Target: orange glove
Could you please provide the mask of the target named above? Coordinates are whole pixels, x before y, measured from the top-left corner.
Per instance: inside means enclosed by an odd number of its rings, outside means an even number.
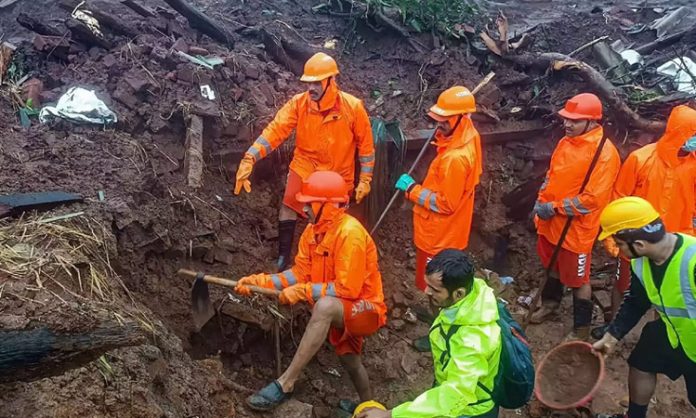
[[[234,191],[235,195],[239,195],[243,187],[247,193],[251,193],[251,183],[249,179],[253,170],[253,166],[255,161],[253,156],[247,153],[244,156],[239,165],[236,175],[236,182]]]
[[[244,277],[237,282],[237,286],[234,288],[235,292],[241,295],[246,296],[251,296],[252,292],[248,286],[255,286],[267,288],[274,289],[275,287],[269,275],[261,273],[262,274],[256,274]]]
[[[279,296],[279,300],[281,304],[293,305],[300,302],[307,300],[306,294],[307,288],[307,283],[299,283],[283,289]]]
[[[615,257],[615,258],[619,256],[620,251],[615,241],[612,237],[607,237],[603,242],[604,247],[607,252],[610,256]]]
[[[360,180],[360,181],[356,189],[355,195],[356,203],[359,203],[358,204],[369,194],[371,190],[370,181],[368,180]]]

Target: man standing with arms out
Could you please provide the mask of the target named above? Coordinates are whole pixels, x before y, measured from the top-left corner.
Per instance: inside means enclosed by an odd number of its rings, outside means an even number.
[[[566,136],[560,140],[552,156],[549,170],[540,191],[534,210],[538,236],[537,249],[544,267],[548,268],[556,245],[561,246],[555,266],[551,266],[552,275],[542,290],[542,307],[531,317],[532,323],[541,323],[558,310],[563,294],[563,285],[573,288],[573,305],[574,329],[570,337],[588,341],[592,318],[593,304],[591,300],[590,270],[592,249],[599,230],[599,214],[610,199],[614,183],[620,167],[620,158],[614,145],[608,139],[604,144],[584,190],[580,193],[581,187],[604,136],[603,128],[599,123],[602,117],[602,103],[595,94],[583,93],[570,99],[558,114],[563,118]],[[565,238],[561,243],[561,234],[569,218],[573,221]]]
[[[289,398],[302,371],[321,347],[327,336],[348,373],[359,395],[361,402],[373,399],[367,373],[361,361],[361,354],[364,337],[374,334],[386,321],[386,307],[383,294],[376,247],[372,239],[359,221],[345,213],[345,205],[349,199],[347,185],[339,173],[328,171],[318,171],[311,174],[302,185],[302,190],[296,196],[296,200],[305,205],[305,212],[310,222],[300,238],[298,251],[293,267],[278,274],[257,274],[241,279],[235,291],[248,296],[250,292],[247,286],[252,285],[282,290],[279,301],[283,304],[306,302],[313,306],[312,315],[290,366],[280,377],[247,399],[247,404],[253,409],[263,411],[270,410]]]
[[[476,111],[474,95],[466,88],[461,86],[455,86],[441,93],[436,104],[431,107],[428,115],[438,123],[434,143],[437,148],[437,155],[431,164],[422,185],[417,183],[409,174],[402,174],[395,187],[404,192],[406,197],[414,203],[413,214],[414,241],[417,250],[416,269],[416,286],[422,290],[426,289],[425,274],[426,264],[433,255],[446,248],[467,249],[472,221],[475,188],[478,184],[482,170],[482,158],[480,137],[469,116]]]
[[[610,203],[601,214],[602,239],[612,236],[623,255],[631,259],[631,278],[630,287],[616,317],[601,340],[594,344],[595,349],[606,354],[610,353],[618,341],[628,333],[651,307],[656,308],[660,318],[645,325],[638,342],[628,359],[629,369],[629,408],[627,414],[614,415],[615,418],[646,418],[648,406],[656,388],[657,374],[663,374],[674,380],[684,375],[689,402],[696,407],[696,238],[690,235],[666,232],[664,223],[657,212],[648,201],[638,197],[624,197]]]
[[[614,187],[613,199],[628,196],[637,196],[646,199],[658,212],[668,232],[680,232],[693,234],[694,210],[696,203],[694,197],[694,181],[696,173],[696,158],[693,153],[696,149],[696,110],[683,105],[674,108],[670,115],[664,135],[655,143],[649,144],[631,153],[623,164]],[[620,257],[616,283],[613,289],[612,302],[612,317],[615,315],[623,298],[623,293],[629,289],[631,275],[629,259]],[[613,256],[618,256],[618,250],[609,239],[605,244]]]
[[[431,328],[429,336],[432,348],[435,374],[435,385],[412,401],[400,405],[389,411],[371,409],[359,414],[357,418],[416,418],[449,417],[494,418],[498,416],[498,409],[488,392],[493,390],[493,384],[498,370],[502,346],[501,329],[497,322],[499,316],[496,298],[491,288],[482,280],[474,277],[474,266],[468,255],[459,250],[445,249],[433,257],[426,267],[426,292],[433,305],[441,309]]]
[[[295,96],[284,105],[246,153],[239,165],[236,177],[235,194],[239,194],[243,188],[247,192],[251,192],[250,177],[255,163],[279,147],[295,129],[295,149],[279,214],[278,271],[284,271],[290,263],[290,257],[298,214],[304,217],[303,204],[294,199],[302,184],[314,171],[327,170],[338,172],[352,191],[354,183],[356,150],[360,161],[360,171],[359,182],[355,192],[355,198],[358,204],[369,194],[375,161],[375,153],[369,118],[362,102],[353,96],[338,89],[336,78],[339,72],[336,61],[326,54],[320,52],[311,57],[305,64],[304,73],[300,80],[308,84],[308,91]]]

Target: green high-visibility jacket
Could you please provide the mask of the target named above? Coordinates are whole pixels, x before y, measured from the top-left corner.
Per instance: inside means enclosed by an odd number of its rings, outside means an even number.
[[[683,239],[683,243],[671,259],[659,289],[656,287],[648,260],[644,257],[632,260],[632,269],[645,289],[648,297],[654,308],[658,311],[661,318],[665,323],[669,340],[672,347],[676,348],[680,345],[686,354],[692,361],[696,362],[696,287],[694,275],[694,269],[696,265],[696,238],[685,234],[679,234]]]
[[[501,350],[501,331],[497,321],[499,317],[496,298],[491,288],[481,279],[474,279],[472,292],[464,298],[453,305],[442,310],[431,327],[430,335],[435,375],[435,386],[412,401],[400,405],[392,410],[392,418],[424,418],[474,416],[483,414],[489,411],[495,406],[489,395],[478,384],[493,390],[493,382],[498,370]]]

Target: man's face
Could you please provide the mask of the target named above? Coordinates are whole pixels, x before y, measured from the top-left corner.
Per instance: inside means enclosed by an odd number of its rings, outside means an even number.
[[[315,212],[313,207],[314,203],[308,203],[304,205],[303,211],[307,216],[308,221],[312,224],[316,224],[316,212]]]
[[[310,97],[313,101],[319,101],[324,91],[323,85],[322,81],[315,81],[317,82],[312,82],[308,83],[308,90]]]
[[[589,125],[589,121],[585,120],[579,120],[565,119],[564,117],[563,122],[566,136],[571,137],[576,137],[580,136],[586,132],[586,129]]]
[[[437,129],[445,136],[449,136],[452,134],[453,130],[451,126],[450,125],[449,121],[437,121]]]
[[[429,299],[431,305],[436,307],[443,308],[447,307],[453,304],[454,302],[448,290],[442,284],[442,272],[436,272],[425,277],[427,286],[425,292]]]
[[[634,241],[632,245],[634,252],[632,252],[630,247],[627,242],[616,237],[614,237],[617,246],[622,254],[626,257],[632,259],[641,257],[645,255],[646,249],[645,242],[640,240]]]

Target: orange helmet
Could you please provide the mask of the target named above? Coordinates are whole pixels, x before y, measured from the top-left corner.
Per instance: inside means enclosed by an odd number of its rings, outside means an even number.
[[[564,118],[574,120],[602,120],[602,102],[596,95],[589,93],[583,93],[573,97],[567,101],[564,108],[557,113]]]
[[[438,98],[437,103],[430,108],[429,114],[434,120],[443,121],[451,116],[476,112],[476,108],[475,99],[472,93],[466,87],[460,86],[454,86],[442,92]]]
[[[304,68],[304,72],[300,79],[302,82],[315,82],[320,81],[335,75],[339,74],[337,63],[332,57],[322,52],[318,52],[311,57],[305,64]]]
[[[332,171],[316,171],[309,176],[302,184],[301,192],[296,194],[297,201],[303,203],[322,202],[343,203],[348,202],[349,198],[347,191],[346,183],[342,176],[336,172]]]

